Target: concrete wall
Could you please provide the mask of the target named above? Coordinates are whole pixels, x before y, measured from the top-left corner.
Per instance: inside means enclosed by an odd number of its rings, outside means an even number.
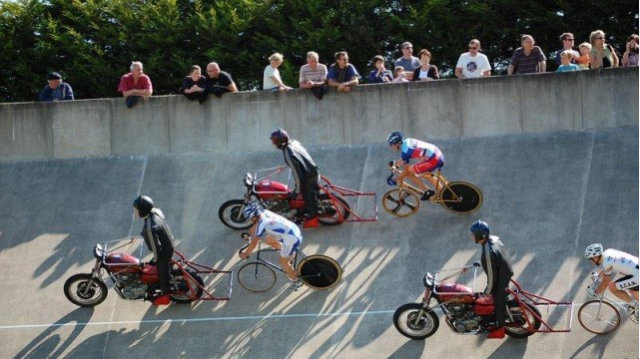
[[[444,80],[422,83],[362,85],[349,94],[328,93],[320,102],[309,91],[299,90],[282,93],[258,91],[224,95],[221,99],[212,96],[202,105],[187,100],[182,96],[158,96],[127,110],[122,98],[88,100],[60,103],[24,103],[0,104],[0,161],[196,152],[224,151],[237,148],[256,150],[270,148],[269,134],[275,127],[282,127],[307,145],[359,144],[383,141],[388,131],[399,130],[422,139],[487,136],[517,133],[543,132],[629,126],[638,127],[638,67],[569,73],[554,73],[520,76],[500,76],[471,80]]]

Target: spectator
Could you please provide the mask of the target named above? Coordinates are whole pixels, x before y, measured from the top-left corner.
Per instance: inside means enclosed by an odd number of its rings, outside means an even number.
[[[125,98],[126,104],[128,108],[132,108],[137,103],[140,98],[144,98],[146,100],[152,95],[153,91],[151,80],[147,75],[143,74],[143,63],[135,61],[131,63],[130,68],[131,72],[122,76],[119,84],[118,91],[122,93]]]
[[[212,62],[207,65],[207,88],[208,92],[213,94],[219,98],[225,93],[234,93],[238,91],[237,87],[231,76],[227,72],[221,71],[219,66],[216,62]]]
[[[575,60],[577,65],[579,66],[581,70],[585,70],[589,69],[590,59],[589,52],[590,54],[591,48],[592,48],[590,43],[586,42],[585,42],[579,45],[580,54],[582,55]]]
[[[544,73],[546,70],[546,58],[540,47],[533,45],[536,43],[531,35],[523,35],[521,38],[521,43],[522,47],[516,49],[510,61],[508,68],[508,75],[515,74]]]
[[[439,75],[438,68],[434,65],[430,64],[431,55],[429,51],[425,49],[421,49],[419,53],[419,60],[421,65],[419,67],[415,68],[411,77],[411,81],[423,81],[434,80],[439,79]]]
[[[405,42],[401,45],[401,49],[403,56],[395,60],[394,69],[400,66],[404,68],[405,73],[407,80],[412,81],[413,71],[421,65],[419,58],[413,56],[413,45],[409,42]]]
[[[407,74],[402,66],[397,66],[394,71],[395,77],[393,81],[393,83],[400,83],[409,82],[409,80],[407,80],[406,75]]]
[[[310,51],[306,55],[307,63],[300,68],[299,85],[301,89],[311,89],[312,93],[320,100],[322,99],[327,90],[326,84],[328,71],[326,65],[319,63],[319,56],[316,52]]]
[[[461,54],[456,65],[455,72],[456,77],[460,79],[471,78],[477,78],[491,75],[491,66],[487,57],[483,54],[479,53],[481,49],[480,41],[476,39],[472,39],[469,43],[468,52]]]
[[[615,51],[611,45],[605,43],[605,33],[601,30],[595,30],[590,35],[590,42],[592,46],[590,54],[590,65],[591,69],[597,69],[614,67],[618,67],[619,61]]]
[[[190,100],[197,100],[201,104],[206,101],[208,93],[207,92],[206,78],[201,74],[201,67],[197,65],[193,65],[190,70],[190,74],[183,79],[182,87],[184,96]]]
[[[574,53],[573,55],[572,50],[566,50],[561,52],[560,56],[561,60],[561,65],[557,68],[556,72],[561,72],[580,71],[580,70],[579,66],[571,62],[574,58]]]
[[[626,49],[623,55],[622,61],[622,65],[626,67],[631,66],[638,66],[639,62],[639,38],[637,34],[632,34],[627,40]]]
[[[377,55],[372,58],[372,63],[375,69],[375,70],[371,71],[369,75],[369,83],[390,83],[393,81],[393,77],[391,71],[387,70],[384,65],[384,59],[381,55]]]
[[[348,63],[349,59],[346,51],[336,52],[335,57],[336,63],[335,63],[329,67],[327,77],[329,86],[336,87],[338,92],[350,92],[352,88],[358,85],[360,76],[355,67]]]
[[[44,87],[39,96],[39,101],[44,102],[62,101],[69,100],[74,100],[74,96],[73,91],[71,87],[68,83],[62,81],[62,77],[59,73],[55,72],[50,72],[47,77],[48,85]]]
[[[556,64],[560,65],[562,63],[561,54],[564,51],[570,51],[572,56],[571,61],[572,64],[575,64],[578,57],[580,57],[580,53],[573,49],[575,41],[573,33],[564,33],[559,37],[563,44],[563,48],[557,51],[556,50],[555,58]]]
[[[291,87],[287,86],[282,82],[278,68],[283,62],[283,55],[279,53],[274,53],[269,57],[270,65],[266,66],[263,75],[263,90],[280,91],[288,91],[292,89]]]

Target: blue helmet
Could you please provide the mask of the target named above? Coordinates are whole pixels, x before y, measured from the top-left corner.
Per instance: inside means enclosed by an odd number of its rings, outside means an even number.
[[[474,222],[469,229],[472,234],[473,234],[476,241],[479,240],[485,240],[489,238],[490,234],[490,230],[489,226],[486,222],[479,220],[475,222]]]
[[[243,211],[243,216],[247,219],[248,219],[259,216],[262,211],[262,209],[257,203],[251,202],[249,203],[248,203]]]
[[[387,143],[390,145],[398,144],[402,143],[403,139],[402,133],[397,131],[396,132],[392,132],[388,137],[387,139]]]

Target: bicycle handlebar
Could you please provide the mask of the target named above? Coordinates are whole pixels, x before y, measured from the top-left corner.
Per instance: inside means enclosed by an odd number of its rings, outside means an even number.
[[[250,244],[249,240],[251,237],[248,232],[243,232],[241,235],[241,239],[242,239],[248,242],[238,250],[238,254],[242,254],[243,252]]]

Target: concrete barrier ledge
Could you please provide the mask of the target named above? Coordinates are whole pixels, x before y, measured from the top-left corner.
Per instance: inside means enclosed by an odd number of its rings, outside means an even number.
[[[339,94],[332,91],[319,101],[307,90],[295,90],[285,93],[258,91],[224,95],[221,99],[212,96],[202,106],[179,95],[153,97],[128,110],[122,98],[114,98],[52,103],[14,103],[0,104],[0,161],[133,155],[152,155],[172,153],[270,149],[269,134],[276,126],[284,128],[307,145],[363,144],[383,141],[387,133],[393,130],[401,130],[415,137],[427,139],[486,136],[533,132],[578,131],[596,128],[638,126],[638,67],[567,73],[552,73],[518,76],[499,76],[470,80],[440,80],[431,82],[358,86],[351,94]]]

